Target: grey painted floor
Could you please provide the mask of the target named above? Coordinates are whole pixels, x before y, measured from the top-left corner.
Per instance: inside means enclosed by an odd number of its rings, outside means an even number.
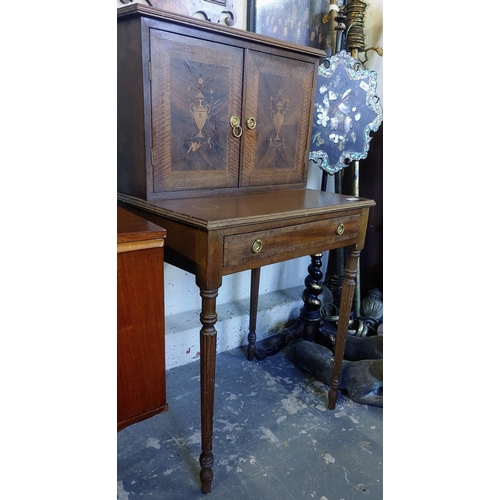
[[[129,427],[118,433],[118,500],[152,499],[159,500],[223,499],[228,500],[263,499],[382,500],[382,408],[356,404],[341,393],[335,411],[327,410],[327,386],[299,369],[289,359],[291,348],[262,361],[247,361],[244,349],[238,348],[217,355],[213,449],[214,459],[212,492],[205,496],[200,490],[198,457],[200,453],[199,362],[171,369],[167,373],[167,400],[170,411]]]

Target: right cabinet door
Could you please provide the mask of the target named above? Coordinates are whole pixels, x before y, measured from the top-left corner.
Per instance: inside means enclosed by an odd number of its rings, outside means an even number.
[[[306,180],[306,169],[309,146],[309,137],[315,69],[314,64],[258,51],[247,50],[245,60],[244,109],[242,124],[243,130],[243,167],[240,172],[240,186],[259,186],[296,184],[303,184]]]

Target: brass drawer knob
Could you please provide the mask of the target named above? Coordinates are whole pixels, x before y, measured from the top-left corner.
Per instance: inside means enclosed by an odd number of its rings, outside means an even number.
[[[251,248],[252,253],[258,253],[262,250],[263,246],[263,244],[261,240],[259,239],[257,239],[252,243]]]
[[[344,233],[345,229],[345,227],[343,223],[342,223],[338,225],[335,232],[336,232],[337,235],[342,235]]]

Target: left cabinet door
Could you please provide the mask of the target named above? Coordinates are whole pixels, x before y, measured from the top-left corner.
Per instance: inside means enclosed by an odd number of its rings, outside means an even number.
[[[231,116],[241,117],[243,62],[243,49],[157,29],[150,29],[151,76],[152,156],[154,194],[184,191],[237,187],[240,157],[240,141],[229,124]]]

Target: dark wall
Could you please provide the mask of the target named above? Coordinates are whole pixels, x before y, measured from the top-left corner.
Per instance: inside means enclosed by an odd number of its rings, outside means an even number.
[[[376,287],[383,291],[383,169],[383,122],[377,132],[372,135],[367,158],[359,161],[359,196],[372,199],[376,202],[376,206],[371,208],[368,224],[364,249],[361,253],[360,262],[360,273],[361,297],[363,298],[368,291]],[[353,193],[352,181],[353,177],[352,163],[342,171],[342,192],[346,194]]]
[[[383,292],[383,122],[376,133],[372,135],[367,158],[359,161],[359,197],[374,199],[376,206],[370,209],[365,245],[360,258],[360,291],[361,299],[365,297],[368,291],[376,287]],[[327,267],[325,267],[325,282],[334,294],[334,301],[340,304],[340,282],[334,278],[339,275],[343,276],[345,261],[339,261],[339,254],[331,251]],[[341,171],[342,183],[342,193],[351,195],[354,191],[353,182],[353,166],[351,164]]]
[[[361,296],[363,297],[367,291],[375,287],[383,291],[383,122],[370,142],[370,148],[366,159],[359,162],[359,193],[361,197],[370,198],[376,202],[376,207],[371,207],[366,237],[365,246],[360,258],[360,272]]]

